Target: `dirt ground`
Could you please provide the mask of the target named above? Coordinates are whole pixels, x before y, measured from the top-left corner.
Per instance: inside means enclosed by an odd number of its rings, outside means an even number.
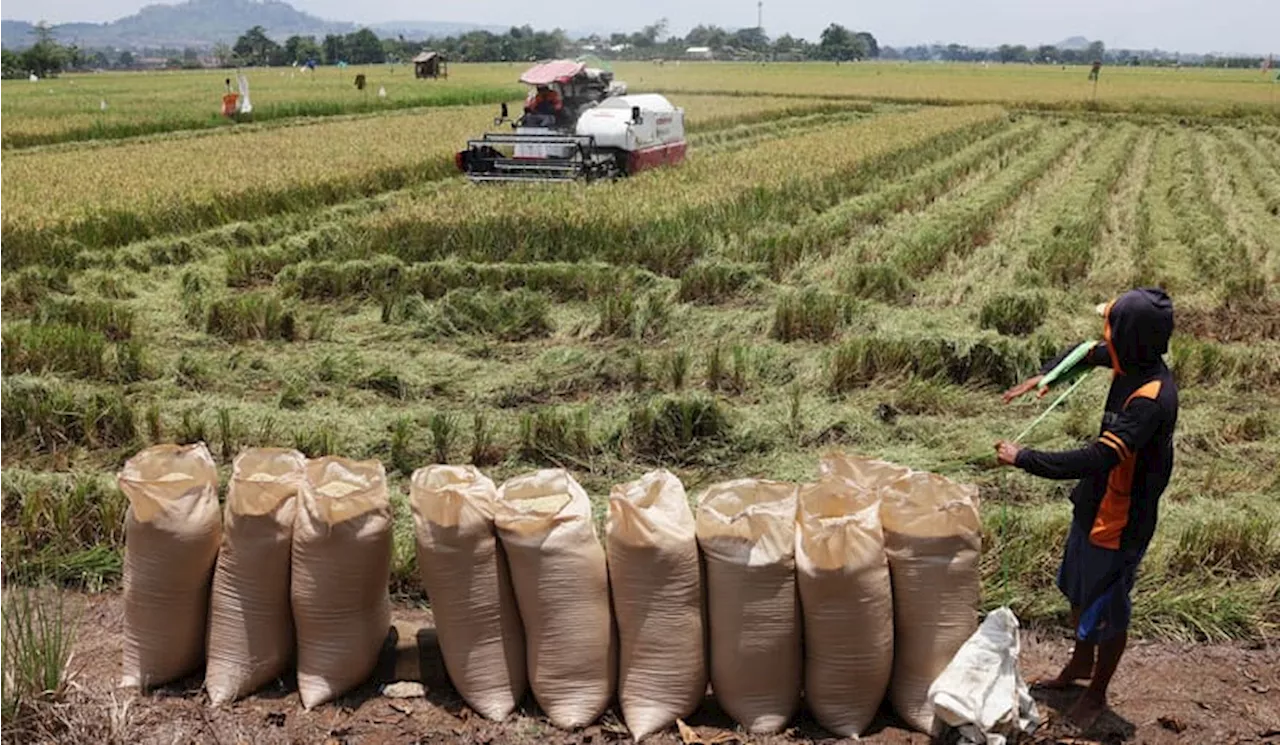
[[[74,686],[64,713],[72,728],[38,737],[13,738],[13,742],[121,742],[129,745],[315,743],[326,745],[386,745],[404,743],[591,745],[630,741],[614,710],[585,731],[565,732],[553,728],[530,701],[506,723],[491,723],[471,713],[451,688],[443,672],[429,612],[400,606],[395,611],[396,633],[392,634],[377,677],[382,680],[404,679],[418,672],[427,689],[425,698],[386,698],[374,682],[332,704],[305,711],[288,683],[222,709],[208,708],[198,677],[144,696],[116,688],[121,661],[122,607],[118,593],[85,597],[78,644],[73,658]],[[1032,742],[1078,745],[1089,743],[1201,743],[1205,744],[1280,743],[1280,645],[1194,645],[1134,642],[1113,685],[1112,710],[1090,732],[1077,733],[1060,715],[1073,701],[1076,693],[1036,693],[1045,722]],[[802,714],[782,736],[745,737],[711,701],[688,721],[705,745],[736,742],[769,744],[839,742]],[[1055,671],[1068,650],[1069,640],[1024,634],[1022,670],[1029,680]],[[929,738],[905,730],[887,710],[863,739],[867,743],[922,744]],[[673,729],[645,741],[663,745],[681,745],[682,737]]]

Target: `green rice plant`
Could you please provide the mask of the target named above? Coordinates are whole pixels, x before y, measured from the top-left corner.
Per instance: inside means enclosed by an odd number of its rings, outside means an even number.
[[[382,323],[399,323],[411,321],[427,321],[428,325],[433,321],[432,311],[421,295],[395,292],[382,295],[379,299]]]
[[[283,264],[275,270],[279,273],[278,282],[286,293],[306,299],[329,299],[380,297],[401,292],[409,285],[405,276],[405,264],[394,256],[379,255],[372,258],[349,261],[312,261]]]
[[[706,370],[706,384],[709,389],[715,391],[728,387],[729,381],[728,371],[725,364],[721,347],[717,344],[711,348],[707,355]]]
[[[206,322],[206,314],[211,281],[205,272],[195,269],[186,269],[180,277],[180,286],[182,294],[182,300],[183,318],[188,325],[194,327],[203,327]]]
[[[134,412],[119,391],[82,392],[40,380],[10,378],[0,391],[0,418],[3,442],[26,445],[38,452],[58,452],[72,446],[108,448],[122,447],[132,444],[136,437]]]
[[[67,267],[58,267],[31,266],[17,271],[5,272],[0,298],[5,309],[12,312],[24,309],[57,293],[70,294],[74,292]]]
[[[362,362],[358,354],[353,350],[346,350],[341,356],[326,354],[316,364],[316,377],[319,381],[329,383],[341,383],[349,381],[357,377]]]
[[[224,406],[217,409],[217,420],[218,438],[221,449],[221,456],[224,462],[230,462],[236,455],[240,446],[239,435],[239,430],[234,421],[231,411]]]
[[[337,435],[332,428],[326,425],[311,425],[300,427],[295,430],[293,436],[292,447],[310,458],[317,458],[338,453],[339,451]]]
[[[637,340],[658,338],[662,335],[670,315],[670,306],[664,295],[658,292],[650,292],[641,297],[629,290],[623,290],[617,293],[601,295],[595,301],[598,314],[598,323],[592,335],[603,338],[614,337],[631,338]]]
[[[291,378],[285,382],[281,389],[277,402],[278,408],[289,410],[300,410],[306,406],[310,395],[310,388],[306,381],[300,378]]]
[[[1274,516],[1258,514],[1250,511],[1242,513],[1226,513],[1208,516],[1189,523],[1178,533],[1167,566],[1169,571],[1180,574],[1228,575],[1243,578],[1270,578],[1280,571],[1280,522]]]
[[[416,436],[412,420],[406,416],[396,417],[391,426],[389,447],[390,453],[390,465],[394,471],[406,476],[411,475],[416,468],[418,461],[412,451]]]
[[[685,387],[690,365],[690,356],[688,350],[684,348],[679,348],[669,353],[665,359],[667,369],[672,389],[678,391]]]
[[[137,382],[148,377],[146,347],[139,339],[130,339],[118,343],[111,346],[111,364],[114,371],[114,378],[122,383]]]
[[[183,410],[178,428],[175,433],[176,444],[185,445],[211,442],[203,413],[200,409],[192,407]]]
[[[286,308],[277,295],[268,291],[257,291],[218,298],[208,304],[205,327],[208,333],[230,341],[258,339],[293,341],[298,338],[297,320],[293,311]]]
[[[943,379],[957,384],[974,383],[1000,387],[1013,385],[1038,367],[1038,357],[1029,346],[1004,339],[984,339],[965,341],[935,338],[894,338],[879,336],[865,336],[849,340],[834,350],[829,362],[829,379],[832,392],[838,394],[866,385],[878,378],[899,376]]]
[[[77,618],[68,608],[64,594],[55,590],[10,587],[4,592],[3,611],[4,644],[3,649],[3,715],[7,729],[21,726],[23,718],[37,714],[40,706],[62,699],[70,679],[69,665],[75,643]]]
[[[644,355],[639,353],[634,353],[631,358],[631,363],[628,375],[628,381],[633,391],[638,392],[644,390],[649,381],[649,376],[646,359]]]
[[[474,465],[481,466],[492,465],[500,461],[501,456],[494,442],[494,430],[486,415],[481,411],[477,410],[472,416],[471,439],[469,455],[469,462]]]
[[[547,336],[552,332],[549,315],[549,302],[545,296],[524,289],[508,292],[499,292],[465,289],[452,290],[440,300],[430,317],[425,322],[425,331],[444,336],[467,335],[480,335],[492,337],[502,341],[519,341]]]
[[[134,314],[132,309],[120,303],[96,299],[86,299],[71,297],[50,296],[40,301],[36,307],[35,320],[43,324],[60,324],[74,326],[91,331],[101,332],[108,340],[117,341],[130,338],[133,334]]]
[[[269,246],[238,248],[227,251],[224,257],[227,287],[242,288],[260,284],[268,284],[275,280],[277,273],[294,263],[294,257],[276,245]]]
[[[434,412],[428,420],[428,427],[431,437],[434,463],[447,465],[450,461],[450,454],[456,443],[459,432],[457,418],[452,414],[441,412]]]
[[[25,372],[36,373],[52,372],[72,374],[83,378],[106,378],[108,371],[106,360],[107,341],[102,333],[64,324],[19,324],[5,329],[2,336],[2,369],[6,376]]]
[[[621,443],[626,454],[656,463],[692,464],[703,457],[728,445],[732,434],[732,426],[727,415],[715,399],[704,395],[696,394],[686,397],[661,397],[630,407],[622,432]]]
[[[834,337],[851,322],[860,308],[846,296],[823,291],[812,286],[799,290],[788,290],[781,293],[776,301],[771,336],[783,342],[790,342],[799,340],[826,341]]]
[[[88,473],[36,473],[18,470],[7,474],[3,487],[6,507],[4,548],[6,578],[26,582],[51,581],[95,588],[119,576],[119,549],[123,546],[127,500],[110,478]],[[91,554],[97,549],[113,553],[115,557]]]
[[[734,390],[740,394],[747,390],[752,362],[750,348],[742,345],[735,345],[732,350],[732,360],[731,383]]]
[[[522,414],[519,424],[520,432],[520,457],[531,462],[559,465],[581,465],[587,463],[596,451],[596,444],[591,433],[590,409],[584,407],[574,410],[564,410],[552,408],[543,408],[534,412]]]
[[[1049,299],[1041,292],[1021,293],[1005,293],[996,294],[987,300],[982,307],[979,322],[980,328],[997,330],[1000,334],[1023,336],[1030,334],[1044,322],[1049,310]]]
[[[208,386],[211,382],[210,374],[205,363],[200,359],[184,351],[180,355],[175,367],[174,376],[175,382],[181,387],[196,391],[201,390]]]
[[[149,441],[153,444],[159,444],[163,442],[164,438],[164,430],[163,421],[160,409],[157,404],[151,404],[145,412],[145,416]]]
[[[276,421],[273,415],[268,414],[261,419],[256,437],[256,443],[260,446],[272,446],[276,445]]]
[[[392,399],[403,400],[410,397],[410,387],[398,374],[389,368],[384,366],[377,369],[356,381],[356,387],[372,391]]]
[[[679,301],[703,304],[715,304],[725,302],[751,289],[761,281],[761,271],[758,265],[736,263],[720,261],[704,261],[692,264],[681,273],[678,296]]]
[[[882,263],[863,263],[842,274],[839,279],[839,286],[841,291],[860,298],[897,305],[908,304],[914,295],[913,284],[909,277],[894,265]]]
[[[178,237],[166,237],[134,244],[120,249],[117,255],[120,262],[124,267],[140,273],[148,273],[155,266],[177,266],[189,264],[207,258],[210,248],[197,238],[180,236]],[[124,240],[132,240],[135,236],[130,234],[133,228],[122,222],[119,233],[130,236]]]
[[[803,433],[804,427],[802,414],[803,390],[799,382],[794,382],[787,388],[788,404],[788,429],[791,436],[798,439]]]

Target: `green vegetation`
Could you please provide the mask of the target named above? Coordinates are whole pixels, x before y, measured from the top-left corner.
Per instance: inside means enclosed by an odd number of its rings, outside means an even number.
[[[6,143],[63,142],[13,153],[7,171],[3,295],[3,577],[12,591],[44,582],[95,589],[119,582],[124,502],[110,477],[137,448],[156,442],[207,442],[225,473],[240,447],[266,445],[384,460],[398,507],[397,541],[407,536],[407,477],[428,462],[476,463],[496,480],[549,464],[573,469],[601,514],[610,487],[656,465],[675,469],[693,495],[712,481],[749,476],[811,480],[820,454],[833,449],[888,459],[979,485],[984,506],[986,606],[1008,602],[1029,626],[1061,622],[1067,610],[1051,581],[1069,512],[1063,485],[991,469],[990,443],[1020,431],[1045,404],[1000,405],[998,394],[1064,348],[1101,333],[1093,307],[1138,282],[1164,285],[1178,304],[1179,332],[1167,357],[1185,397],[1175,470],[1136,599],[1138,632],[1185,639],[1272,638],[1280,627],[1276,460],[1280,455],[1280,371],[1276,129],[1253,80],[1186,70],[1174,92],[1168,75],[1118,69],[1103,78],[1096,107],[1055,68],[858,65],[622,65],[618,77],[634,73],[687,107],[692,155],[686,164],[607,185],[476,187],[453,175],[448,153],[491,121],[491,107],[332,117],[321,123],[285,118],[198,133],[172,131],[213,125],[192,75],[163,76],[155,105],[127,113],[142,76],[62,77],[112,90],[112,106],[91,133],[61,86],[43,98],[6,83]],[[1031,447],[1068,448],[1094,433],[1107,382],[1097,374],[1035,431]],[[183,185],[246,143],[276,145],[295,171],[260,162],[260,192]],[[255,102],[331,114],[363,111],[345,79],[319,77],[307,99],[285,78],[255,84]],[[36,165],[67,163],[65,178],[89,160],[103,173],[128,175],[86,196],[45,184]],[[439,95],[510,88],[512,67],[460,67]],[[395,562],[395,591],[417,594],[411,543],[400,542]],[[419,151],[423,122],[458,121],[432,130],[431,152]],[[127,168],[135,155],[181,168]],[[108,142],[131,128],[165,135]],[[394,89],[386,108],[411,104]]]

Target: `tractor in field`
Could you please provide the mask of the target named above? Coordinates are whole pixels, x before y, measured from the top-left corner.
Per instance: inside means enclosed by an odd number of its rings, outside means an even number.
[[[509,123],[512,131],[489,133],[467,142],[467,147],[456,155],[456,165],[473,182],[506,181],[567,181],[622,177],[650,168],[680,163],[685,157],[684,112],[659,94],[628,95],[625,82],[615,81],[611,72],[568,59],[538,64],[522,74],[519,81],[531,87],[521,115],[513,120],[505,102],[494,123],[496,128]]]

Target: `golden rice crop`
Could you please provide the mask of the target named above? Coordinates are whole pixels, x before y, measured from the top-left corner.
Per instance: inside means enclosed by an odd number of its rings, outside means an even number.
[[[219,115],[226,77],[236,86],[234,70],[202,70],[165,72],[69,74],[32,83],[25,80],[3,81],[4,146],[23,147],[43,143],[223,126],[231,124]],[[360,111],[455,103],[478,103],[523,95],[517,80],[520,69],[503,66],[469,66],[463,71],[454,66],[448,80],[416,80],[408,66],[367,65],[346,68],[322,67],[311,73],[288,68],[253,68],[242,71],[248,80],[256,120],[299,115],[331,115]],[[356,74],[365,74],[369,83],[362,92],[353,85]],[[384,98],[377,94],[381,87],[387,92]]]
[[[469,137],[491,125],[492,114],[488,107],[440,108],[410,115],[320,123],[311,126],[267,129],[234,136],[164,139],[83,150],[71,149],[9,153],[6,157],[3,190],[6,231],[13,223],[34,229],[112,210],[142,213],[172,206],[220,199],[237,192],[262,192],[358,177],[384,169],[418,164],[437,168],[452,167],[448,155]]]
[[[512,260],[581,260],[597,253],[639,263],[659,272],[682,268],[716,227],[748,227],[755,219],[784,209],[795,212],[832,198],[859,174],[852,167],[923,143],[944,134],[998,119],[1004,112],[995,106],[891,114],[760,144],[755,147],[693,159],[685,165],[587,189],[548,189],[538,184],[448,192],[429,200],[407,199],[357,225],[352,232],[382,244],[399,246],[409,259],[431,259],[457,252],[477,258],[476,251],[493,260],[510,253]]]

